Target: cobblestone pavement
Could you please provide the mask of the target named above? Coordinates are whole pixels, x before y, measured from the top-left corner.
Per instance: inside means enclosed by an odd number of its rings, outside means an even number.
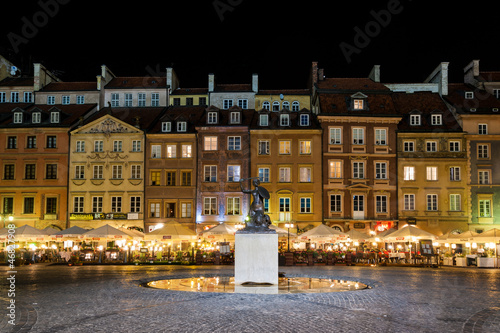
[[[66,266],[37,264],[18,268],[16,273],[15,326],[8,324],[8,298],[7,267],[1,265],[0,272],[3,277],[0,286],[1,317],[0,332],[242,332],[441,332],[500,332],[500,270],[469,268],[425,268],[345,266],[279,267],[289,277],[297,276],[348,279],[369,284],[373,289],[337,293],[268,295],[180,292],[140,287],[141,283],[158,279],[198,276],[233,276],[234,266]]]

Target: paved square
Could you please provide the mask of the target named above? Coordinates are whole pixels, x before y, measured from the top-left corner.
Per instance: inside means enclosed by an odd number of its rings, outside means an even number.
[[[347,266],[279,267],[288,276],[302,276],[322,278],[338,278],[359,281],[370,285],[373,289],[340,293],[268,295],[181,292],[144,288],[139,285],[150,280],[198,276],[233,276],[233,266],[78,266],[74,267],[39,264],[17,268],[16,277],[16,326],[8,324],[8,295],[7,266],[0,266],[3,278],[0,287],[1,313],[0,332],[205,332],[433,332],[500,332],[500,269],[459,268],[424,268]]]

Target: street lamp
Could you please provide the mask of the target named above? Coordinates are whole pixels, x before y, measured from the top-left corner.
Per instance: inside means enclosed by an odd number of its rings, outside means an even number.
[[[290,252],[290,248],[289,244],[290,238],[290,231],[289,233],[290,228],[293,228],[294,226],[294,224],[292,223],[285,223],[285,226],[288,230],[288,243],[287,241],[288,248],[288,252]]]

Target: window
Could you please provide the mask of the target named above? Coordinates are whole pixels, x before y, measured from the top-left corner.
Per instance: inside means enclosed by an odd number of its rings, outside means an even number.
[[[83,95],[78,95],[77,98],[76,103],[79,104],[84,104],[85,102],[85,96]]]
[[[46,179],[57,179],[57,164],[47,164],[46,167]]]
[[[115,93],[112,93],[111,96],[111,107],[119,107],[119,94]]]
[[[125,93],[125,102],[124,106],[127,107],[132,107],[132,104],[133,98],[131,93]]]
[[[141,211],[141,197],[139,196],[131,196],[130,199],[130,212],[135,213],[137,213]]]
[[[300,109],[300,103],[298,101],[294,101],[292,104],[292,111],[299,111]]]
[[[231,197],[227,198],[227,215],[240,215],[240,198],[238,197]]]
[[[357,179],[361,179],[365,178],[364,175],[364,162],[353,162],[353,178]]]
[[[153,218],[159,218],[160,216],[160,203],[151,203],[150,206],[150,217]]]
[[[13,123],[18,124],[22,123],[23,121],[23,113],[21,112],[14,112],[13,119]]]
[[[204,199],[204,203],[203,214],[206,215],[216,215],[217,213],[217,198],[215,197],[205,197]]]
[[[261,155],[269,155],[270,153],[270,142],[267,140],[262,140],[258,141],[258,154]]]
[[[460,167],[450,167],[449,172],[450,170],[450,181],[459,181],[461,180],[461,176]]]
[[[142,178],[141,173],[141,165],[131,165],[131,179],[140,179]]]
[[[24,92],[23,97],[23,101],[26,103],[32,103],[33,97],[33,93],[31,92]]]
[[[77,165],[76,167],[75,165],[75,179],[85,179],[85,166],[81,165]]]
[[[46,200],[46,214],[57,214],[57,206],[58,208],[57,202],[57,198],[55,197],[48,197]]]
[[[437,194],[428,194],[427,197],[427,211],[436,211],[438,210],[438,206],[437,199],[438,199]]]
[[[5,197],[3,201],[3,214],[13,214],[13,206],[14,208],[13,202],[14,204],[14,198],[10,197]]]
[[[354,99],[353,104],[354,111],[355,110],[360,110],[364,109],[364,100],[360,99]]]
[[[364,143],[364,129],[362,128],[353,128],[352,131],[352,139],[353,139],[352,143],[355,145],[363,145]]]
[[[151,148],[151,158],[161,158],[161,145],[152,145]]]
[[[113,165],[112,168],[112,179],[122,179],[122,172],[123,168],[122,165]]]
[[[482,185],[490,184],[490,177],[491,171],[489,170],[479,170],[478,173],[478,183]]]
[[[120,140],[114,140],[113,143],[113,152],[122,152],[122,150],[123,142]]]
[[[176,216],[176,204],[174,203],[166,203],[165,216],[167,218],[175,218]]]
[[[228,137],[228,150],[241,150],[241,137],[235,137],[232,136]]]
[[[288,197],[283,197],[279,198],[279,207],[280,217],[280,221],[290,221],[290,198]]]
[[[217,150],[217,136],[205,136],[204,139],[204,150],[208,151],[212,151]]]
[[[489,157],[489,145],[485,144],[478,144],[477,146],[478,154],[478,158],[481,159],[488,159]]]
[[[307,114],[301,114],[300,117],[299,125],[302,126],[309,126],[309,115]]]
[[[140,152],[142,149],[142,141],[140,140],[133,140],[132,143],[132,152]]]
[[[111,211],[114,213],[118,213],[122,212],[122,197],[118,196],[115,196],[111,197]]]
[[[270,110],[270,102],[266,101],[264,102],[263,103],[263,109],[268,110]]]
[[[80,141],[76,141],[76,152],[85,152],[85,141],[84,141],[78,140]]]
[[[459,194],[450,194],[449,198],[451,199],[449,201],[450,205],[449,210],[452,211],[461,211],[461,195]]]
[[[267,126],[269,125],[268,120],[269,118],[267,114],[264,114],[259,116],[259,122],[260,126]]]
[[[47,136],[47,148],[57,148],[57,137],[55,136]]]
[[[364,196],[362,195],[354,195],[353,198],[353,211],[356,212],[364,212]]]
[[[376,163],[375,164],[375,178],[378,179],[387,179],[387,163],[383,162],[378,162]]]
[[[18,103],[20,102],[19,97],[19,92],[11,92],[11,103]]]
[[[187,128],[187,123],[184,121],[182,121],[177,123],[177,131],[180,132],[186,132]]]
[[[25,179],[28,180],[32,180],[36,179],[36,165],[34,164],[26,164],[25,167]]]
[[[161,172],[159,171],[151,171],[150,173],[151,181],[151,185],[154,186],[160,186],[161,182]]]
[[[280,126],[289,126],[290,124],[289,118],[289,114],[281,114],[280,117]]]
[[[84,211],[84,197],[78,196],[79,197],[74,197],[73,204],[73,212],[76,213],[83,213]]]
[[[241,169],[239,165],[230,165],[226,168],[228,168],[227,173],[227,181],[230,182],[239,182],[240,178],[240,169]]]
[[[299,170],[299,182],[306,182],[308,183],[312,181],[312,171],[311,167],[300,167]]]
[[[192,172],[190,171],[182,171],[181,174],[181,186],[191,186],[192,176]]]
[[[413,141],[404,141],[403,144],[403,148],[404,152],[414,152],[415,150],[415,142]]]
[[[279,154],[290,154],[291,152],[291,142],[289,141],[279,141]]]
[[[93,168],[93,179],[103,179],[103,166],[101,165],[94,165]]]
[[[47,96],[47,105],[55,105],[55,96]]]
[[[387,196],[383,195],[377,195],[376,198],[376,212],[379,213],[387,213]]]
[[[491,200],[479,200],[479,217],[492,217],[491,210]]]
[[[452,152],[460,152],[460,141],[450,141],[449,144],[449,151]]]
[[[375,129],[375,144],[378,145],[387,145],[387,130],[385,129]]]
[[[465,92],[465,99],[473,99],[474,97],[474,92]]]
[[[15,136],[8,136],[7,141],[7,149],[17,149],[17,137]]]
[[[342,211],[341,200],[341,195],[337,194],[333,194],[335,195],[330,195],[330,212],[340,212]]]
[[[176,184],[176,172],[174,171],[167,171],[166,174],[166,186],[175,186]]]
[[[274,101],[272,104],[272,111],[279,111],[280,109],[280,103],[278,101]]]
[[[342,143],[341,136],[342,129],[340,128],[330,128],[330,144],[340,144]]]
[[[270,170],[268,167],[258,168],[258,175],[260,182],[267,183],[270,181]]]
[[[311,203],[312,199],[310,198],[300,198],[300,213],[311,213]]]
[[[269,199],[263,199],[264,212],[267,213],[269,213]]]
[[[496,97],[494,98],[500,99],[500,89],[493,89],[493,95]]]
[[[241,113],[239,112],[231,112],[230,115],[230,124],[240,124],[241,122]]]
[[[405,194],[404,197],[404,210],[415,210],[415,195],[413,194]]]
[[[420,115],[410,115],[410,125],[412,126],[416,126],[420,125]]]
[[[34,212],[34,208],[35,198],[33,197],[26,197],[24,198],[23,213],[26,214],[33,214]]]
[[[70,96],[66,95],[62,96],[62,104],[65,105],[69,105],[70,103]]]
[[[233,105],[233,100],[231,99],[224,99],[223,102],[223,109],[228,109],[232,107]]]
[[[204,181],[207,182],[216,182],[217,180],[217,166],[213,165],[208,165],[204,166]]]
[[[103,140],[97,140],[95,141],[94,142],[94,152],[103,152],[103,144],[104,144]]]
[[[287,101],[283,101],[282,106],[283,109],[286,110],[290,110],[290,103]]]
[[[31,149],[33,149],[37,147],[36,142],[36,136],[28,136],[26,142],[26,148]]]
[[[4,167],[4,172],[3,179],[6,180],[14,180],[15,178],[15,165],[13,164],[5,164]]]
[[[152,93],[151,96],[151,106],[155,107],[159,106],[160,102],[160,94],[158,93]]]
[[[330,161],[329,166],[329,178],[335,178],[337,179],[342,178],[342,162],[340,161]]]
[[[32,123],[40,123],[41,121],[41,113],[39,112],[33,112],[32,115]]]
[[[404,180],[407,181],[414,181],[415,179],[415,167],[411,166],[405,166],[403,170],[404,172]]]
[[[190,218],[192,215],[192,204],[190,203],[181,203],[181,218]]]
[[[280,167],[279,170],[279,182],[290,182],[291,180],[291,171],[290,167]]]
[[[238,106],[243,109],[248,109],[248,100],[246,99],[239,99],[238,102]]]
[[[442,125],[442,115],[440,114],[434,114],[432,115],[431,116],[431,124],[434,125]]]
[[[488,133],[488,131],[487,124],[478,124],[478,134],[483,135],[487,135]]]
[[[186,100],[186,105],[188,106],[192,106],[194,104],[193,99],[192,97],[187,97]]]
[[[190,144],[184,144],[181,146],[181,150],[182,158],[192,158],[192,145]]]
[[[438,175],[438,171],[437,167],[426,167],[426,180],[431,181],[437,181]]]
[[[95,213],[102,213],[103,211],[103,197],[101,196],[94,196],[96,197],[92,197],[92,212]]]
[[[167,144],[166,147],[166,158],[176,158],[176,150],[177,146],[174,144]]]
[[[54,124],[55,123],[59,123],[60,121],[60,112],[51,112],[50,115],[50,122]]]
[[[311,141],[300,141],[299,144],[299,153],[302,155],[310,155],[311,153]]]
[[[171,132],[171,122],[162,122],[162,132]]]
[[[146,105],[146,94],[144,93],[138,93],[138,106],[141,107],[145,107]]]
[[[6,93],[4,92],[0,92],[0,103],[6,103]]]
[[[437,152],[437,142],[435,141],[427,141],[426,144],[426,151],[429,152]]]

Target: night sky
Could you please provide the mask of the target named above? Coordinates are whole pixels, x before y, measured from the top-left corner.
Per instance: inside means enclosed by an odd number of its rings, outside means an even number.
[[[481,59],[481,70],[500,71],[497,52],[499,39],[500,15],[490,2],[420,1],[415,0],[359,1],[321,1],[311,0],[302,2],[245,0],[171,1],[153,1],[127,2],[121,1],[41,0],[37,1],[7,1],[2,3],[0,53],[15,57],[19,65],[28,69],[30,62],[41,62],[65,81],[93,81],[100,72],[100,65],[105,64],[118,76],[164,75],[166,67],[173,66],[180,78],[182,87],[207,87],[207,73],[215,73],[217,83],[251,83],[251,73],[259,73],[260,89],[295,88],[306,88],[312,61],[317,61],[327,77],[367,77],[374,64],[381,65],[382,82],[422,82],[441,61],[450,62],[450,81],[462,81],[462,68],[474,59]]]

